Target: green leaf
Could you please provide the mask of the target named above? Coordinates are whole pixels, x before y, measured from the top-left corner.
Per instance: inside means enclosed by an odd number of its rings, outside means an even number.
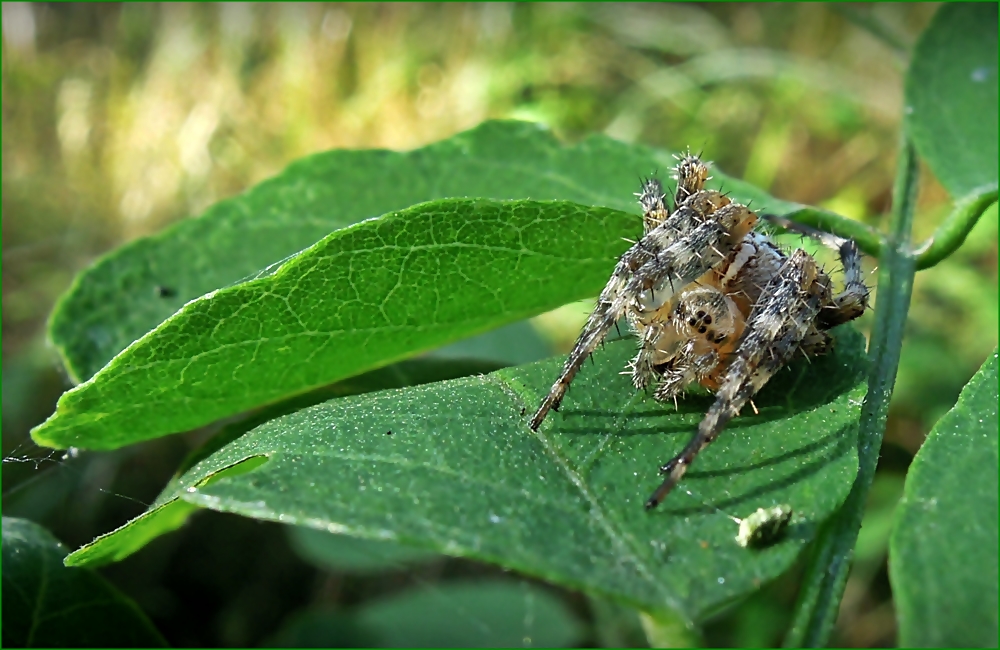
[[[673,608],[694,619],[786,571],[822,521],[837,509],[849,490],[857,469],[855,427],[863,394],[864,340],[849,328],[839,333],[836,353],[783,369],[755,399],[759,414],[743,413],[699,460],[682,485],[658,511],[646,512],[642,503],[658,482],[656,467],[685,444],[710,403],[707,396],[687,398],[678,412],[635,393],[628,378],[618,374],[635,349],[631,341],[612,342],[577,379],[560,413],[551,415],[537,435],[525,423],[561,366],[561,359],[501,370],[489,375],[338,399],[268,421],[192,467],[174,486],[174,495],[199,506],[371,539],[390,540],[439,552],[490,561],[573,588],[580,588],[652,611]],[[738,547],[734,539],[738,527],[731,519],[777,503],[789,503],[796,511],[788,536],[775,546],[757,552]],[[253,458],[261,465],[237,476],[217,477],[220,471]]]
[[[400,362],[276,404],[240,421],[226,425],[203,445],[193,451],[182,462],[177,475],[167,485],[148,510],[115,530],[99,537],[70,554],[66,559],[67,566],[98,566],[123,559],[139,550],[155,538],[179,528],[198,507],[179,499],[180,475],[221,448],[237,439],[251,429],[271,419],[335,397],[360,394],[385,388],[411,386],[495,370],[498,364],[473,360],[426,358]],[[471,353],[490,352],[493,339],[488,335],[466,345]],[[240,463],[203,479],[209,482],[232,472],[248,471],[254,464]]]
[[[50,339],[61,352],[68,371],[78,382],[90,379],[117,354],[158,325],[188,301],[237,282],[308,247],[337,229],[426,201],[455,197],[506,199],[564,200],[637,213],[633,195],[640,175],[669,169],[675,162],[668,152],[623,143],[596,134],[571,147],[560,144],[541,124],[494,120],[438,143],[410,152],[335,150],[298,160],[277,176],[236,197],[217,203],[198,218],[186,220],[159,234],[136,241],[108,255],[78,277],[73,287],[60,301],[50,321]],[[714,171],[713,187],[724,186],[743,202],[752,199],[774,212],[784,212],[795,206],[773,199],[757,189]],[[616,232],[594,228],[586,233],[591,237],[617,240]],[[416,243],[404,238],[390,243],[403,247]],[[566,254],[562,247],[548,251],[555,256]],[[638,220],[628,230],[633,237]],[[566,245],[576,244],[570,233]],[[361,299],[379,297],[368,293]]]
[[[560,202],[449,199],[421,205],[341,230],[254,280],[223,289],[192,302],[127,349],[91,379],[61,396],[55,415],[31,432],[35,441],[44,446],[109,449],[192,428],[367,371],[417,353],[521,319],[592,293],[605,282],[617,257],[629,245],[621,239],[635,230],[638,219],[623,212]]]
[[[430,356],[439,359],[481,360],[505,366],[517,365],[540,360],[550,356],[553,352],[550,345],[542,338],[528,321],[521,321],[485,333],[478,336],[462,340],[431,352]]]
[[[890,543],[890,574],[898,616],[901,647],[995,647],[998,635],[998,414],[998,362],[996,350],[963,390],[957,404],[935,426],[910,466]]]
[[[984,186],[998,184],[998,12],[996,3],[944,3],[916,47],[905,84],[906,123],[916,148],[953,197],[960,198],[974,193]]]
[[[144,513],[111,532],[101,536],[65,557],[64,562],[67,567],[96,566],[123,559],[140,549],[157,537],[180,528],[197,508],[189,503],[179,500],[177,492],[177,481],[173,480]],[[263,459],[255,457],[218,470],[202,480],[204,484],[223,477],[250,471],[263,463]]]
[[[523,581],[489,580],[474,582],[450,582],[429,584],[367,603],[353,612],[320,608],[305,611],[291,619],[266,645],[272,647],[562,647],[573,645],[581,637],[582,627],[563,603],[548,592]]]
[[[132,343],[91,379],[62,397],[55,415],[32,434],[44,446],[108,449],[198,426],[293,395],[596,293],[626,245],[621,238],[638,236],[639,218],[615,210],[561,202],[464,200],[452,199],[428,203],[339,230],[307,250],[273,265],[253,278],[213,292],[191,302],[135,343],[125,340],[143,333],[166,315],[132,301],[150,299],[153,284],[143,269],[164,268],[168,261],[156,262],[160,242],[173,268],[193,269],[199,279],[222,276],[206,269],[204,259],[227,259],[227,245],[248,256],[255,245],[245,218],[252,213],[266,221],[275,210],[286,216],[264,230],[295,230],[288,220],[313,213],[278,198],[329,196],[317,187],[329,185],[344,191],[335,196],[352,210],[371,206],[344,168],[373,170],[379,160],[387,172],[404,170],[426,192],[429,161],[458,166],[442,177],[469,181],[462,185],[435,184],[435,192],[532,196],[571,195],[583,201],[629,206],[637,168],[666,167],[670,155],[594,137],[573,148],[562,148],[535,126],[512,123],[486,125],[443,144],[410,154],[335,151],[300,163],[275,180],[196,221],[215,224],[219,232],[182,224],[158,237],[119,251],[80,277],[52,318],[52,338],[76,373],[82,374],[74,358],[105,358]],[[743,201],[768,199],[759,191],[716,174],[715,181]],[[94,357],[94,341],[115,341]],[[772,211],[791,208],[770,198],[765,204]],[[184,261],[178,242],[200,261]],[[165,280],[182,297],[180,278]]]
[[[597,646],[611,648],[637,648],[649,645],[647,636],[643,628],[640,612],[633,608],[618,602],[595,596],[591,596],[586,600],[592,616],[592,632]]]
[[[469,583],[444,583],[418,588],[365,605],[356,613],[359,623],[379,632],[381,647],[563,647],[574,645],[581,635],[581,626],[563,603],[550,594],[525,582],[495,581]]]
[[[165,647],[165,641],[145,615],[134,603],[101,577],[89,569],[63,567],[62,560],[67,551],[47,530],[28,520],[2,517],[2,588],[3,610],[2,640],[5,647]]]
[[[389,541],[366,539],[330,533],[315,529],[293,526],[288,529],[289,538],[293,547],[301,558],[327,570],[341,572],[357,572],[362,573],[404,569],[409,565],[427,561],[439,556],[437,553]]]
[[[369,630],[358,622],[355,616],[337,609],[318,607],[297,613],[290,617],[274,635],[263,642],[260,647],[287,648],[363,648],[378,647],[378,631]]]

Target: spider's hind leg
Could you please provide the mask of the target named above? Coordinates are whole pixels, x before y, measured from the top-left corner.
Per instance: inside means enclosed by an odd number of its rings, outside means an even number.
[[[869,296],[869,289],[863,280],[863,274],[861,266],[861,258],[856,244],[852,239],[842,240],[838,249],[844,270],[845,282],[844,290],[832,297],[831,305],[824,305],[817,318],[817,324],[820,329],[828,329],[855,319],[862,315],[868,306]]]
[[[863,280],[863,273],[861,265],[861,257],[857,245],[853,240],[844,238],[797,223],[786,218],[765,213],[761,218],[790,232],[794,232],[815,239],[828,248],[837,251],[844,271],[844,289],[830,299],[829,303],[824,305],[817,319],[817,325],[820,330],[826,330],[855,319],[867,310],[870,292]]]

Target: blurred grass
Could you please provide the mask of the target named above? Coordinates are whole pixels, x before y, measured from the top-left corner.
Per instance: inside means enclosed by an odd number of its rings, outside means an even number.
[[[49,413],[65,384],[44,344],[44,319],[75,273],[104,251],[186,217],[279,171],[299,156],[336,147],[408,149],[440,139],[492,117],[541,120],[569,141],[593,132],[661,147],[701,149],[722,168],[787,199],[819,205],[879,227],[888,208],[900,118],[905,53],[937,7],[932,4],[823,5],[689,4],[357,4],[351,5],[243,4],[3,4],[2,272],[3,452],[6,460],[33,457],[25,432]],[[997,341],[997,220],[995,207],[954,257],[918,275],[879,480],[896,485],[933,422],[949,407]],[[120,523],[142,506],[110,497],[110,491],[149,502],[196,436],[110,455],[41,463],[75,472],[72,479],[37,480],[33,462],[4,464],[4,505],[30,512],[73,546]],[[885,536],[878,536],[860,560],[842,609],[838,641],[846,645],[892,644],[895,632],[884,565]],[[717,620],[706,633],[713,642],[741,645],[776,642],[795,585],[780,582]],[[538,328],[564,348],[570,344],[589,307],[577,303],[535,320]],[[928,236],[948,208],[948,196],[925,171],[915,235]],[[871,508],[865,526],[884,526],[895,503],[890,495]],[[222,637],[207,635],[195,641],[210,646]]]

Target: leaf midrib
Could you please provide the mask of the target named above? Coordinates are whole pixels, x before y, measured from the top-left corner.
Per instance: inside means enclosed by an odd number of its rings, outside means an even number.
[[[682,612],[687,611],[653,574],[645,562],[655,559],[620,526],[620,522],[609,518],[580,475],[572,469],[570,463],[549,440],[543,433],[544,429],[540,427],[537,431],[528,430],[539,442],[544,450],[551,458],[589,506],[588,514],[594,524],[607,535],[615,549],[622,551],[623,557],[634,565],[642,577],[660,596],[666,606],[675,611]],[[502,369],[483,378],[494,383],[507,392],[512,392],[525,408],[537,403],[543,398],[536,394]],[[636,402],[634,397],[626,408],[631,407]]]
[[[47,552],[41,552],[40,557],[41,571],[39,588],[36,599],[30,628],[25,643],[25,647],[32,647],[35,634],[41,621],[41,608],[47,594],[49,583],[51,569],[49,559],[51,558]]]

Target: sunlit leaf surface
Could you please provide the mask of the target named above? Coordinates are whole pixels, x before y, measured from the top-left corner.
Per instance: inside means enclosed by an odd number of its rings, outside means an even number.
[[[123,559],[140,549],[150,541],[183,525],[198,508],[179,499],[179,476],[199,462],[256,426],[271,419],[332,398],[358,394],[382,389],[410,386],[488,372],[497,368],[498,363],[464,359],[443,359],[435,357],[405,361],[357,376],[263,409],[251,416],[224,426],[211,438],[185,458],[174,477],[145,512],[111,532],[100,536],[69,555],[65,560],[69,566],[85,565],[96,566]],[[499,356],[493,345],[496,337],[488,334],[464,344],[469,353]],[[231,472],[245,471],[253,464],[240,464],[235,467],[213,475],[204,480],[216,480]],[[529,349],[537,343],[527,336]]]
[[[636,217],[614,210],[554,202],[453,199],[424,204],[337,232],[313,247],[259,277],[195,300],[115,358],[105,369],[61,398],[54,416],[33,431],[34,440],[46,446],[109,449],[198,426],[349,377],[429,349],[509,323],[588,295],[602,285],[637,224]]]

